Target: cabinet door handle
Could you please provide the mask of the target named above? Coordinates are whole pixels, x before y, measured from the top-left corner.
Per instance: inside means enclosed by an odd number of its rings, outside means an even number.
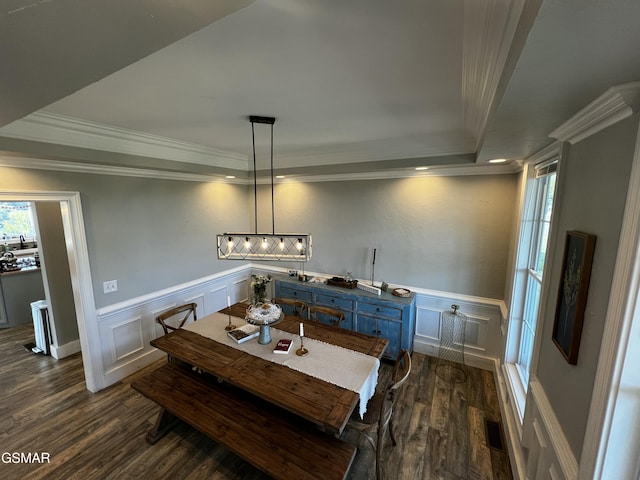
[[[377,306],[376,311],[379,312],[380,310],[379,306],[378,308]]]

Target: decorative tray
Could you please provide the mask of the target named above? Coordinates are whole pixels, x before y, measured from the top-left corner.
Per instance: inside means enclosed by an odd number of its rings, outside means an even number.
[[[356,280],[347,281],[343,278],[338,277],[334,277],[326,281],[327,285],[337,286],[342,288],[353,289],[357,287],[358,281]]]
[[[411,291],[407,289],[403,288],[397,288],[392,291],[392,294],[395,296],[406,298],[411,296]]]

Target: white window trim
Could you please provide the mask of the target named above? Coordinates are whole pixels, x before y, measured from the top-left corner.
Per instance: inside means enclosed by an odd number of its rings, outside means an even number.
[[[510,306],[510,319],[504,352],[504,371],[509,387],[507,391],[512,402],[521,428],[524,417],[524,413],[526,405],[527,387],[523,382],[522,375],[517,365],[524,307],[523,282],[528,274],[529,251],[522,252],[516,247],[513,271],[512,291]],[[567,150],[562,143],[554,143],[536,154],[526,161],[523,170],[517,224],[517,229],[518,248],[525,233],[523,221],[527,204],[528,186],[530,180],[535,178],[535,166],[539,168],[557,162],[555,192],[549,234],[550,239],[557,229],[558,215],[555,215],[556,206],[560,204],[560,199],[562,192],[562,159]],[[539,307],[529,375],[529,382],[536,377],[536,373],[541,342],[541,335],[536,334],[544,329],[544,315]],[[548,299],[549,291],[548,281],[542,281],[539,305],[545,305]],[[549,263],[553,257],[554,244],[550,242],[547,248],[547,253],[543,270],[548,272]],[[522,258],[523,253],[526,258]]]

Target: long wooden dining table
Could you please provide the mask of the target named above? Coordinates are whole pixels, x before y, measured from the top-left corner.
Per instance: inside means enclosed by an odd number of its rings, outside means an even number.
[[[152,341],[151,345],[165,352],[170,356],[216,377],[221,381],[227,382],[311,422],[329,433],[341,434],[359,400],[358,393],[293,369],[247,353],[185,329],[179,329]],[[381,359],[387,344],[387,340],[317,323],[297,316],[287,315],[277,325],[278,329],[293,334],[298,334],[300,323],[304,324],[305,338],[315,339]],[[248,304],[237,303],[219,312],[244,319]],[[205,316],[197,322],[207,321]],[[288,355],[295,355],[293,351]]]

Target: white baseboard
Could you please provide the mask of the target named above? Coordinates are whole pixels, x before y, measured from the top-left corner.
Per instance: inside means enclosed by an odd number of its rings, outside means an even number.
[[[121,364],[114,368],[105,372],[105,376],[107,385],[110,385],[138,371],[151,363],[164,357],[166,357],[166,353],[156,349],[152,349],[145,352],[128,363]]]
[[[60,346],[50,345],[51,355],[53,358],[60,359],[70,356],[81,351],[80,339],[77,339]]]

